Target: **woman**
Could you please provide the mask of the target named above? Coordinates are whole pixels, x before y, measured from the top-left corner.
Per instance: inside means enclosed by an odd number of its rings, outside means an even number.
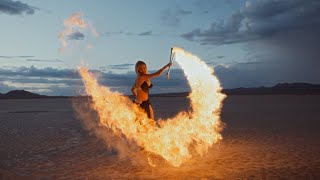
[[[150,80],[152,78],[159,76],[164,72],[166,68],[170,67],[173,63],[169,63],[162,68],[156,72],[152,74],[148,74],[146,63],[142,61],[138,61],[135,66],[135,70],[137,75],[135,82],[132,87],[131,90],[135,98],[134,101],[137,104],[145,111],[150,119],[154,119],[154,115],[153,110],[151,104],[149,100],[149,88],[152,88],[152,84]]]

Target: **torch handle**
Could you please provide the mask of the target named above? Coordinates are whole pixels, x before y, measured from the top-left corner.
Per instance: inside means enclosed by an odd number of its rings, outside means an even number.
[[[171,66],[170,65],[166,74],[167,79],[171,78],[170,77],[169,78]],[[170,60],[169,62],[172,63],[173,61],[173,57],[175,56],[172,56],[173,47],[172,49],[171,47]]]

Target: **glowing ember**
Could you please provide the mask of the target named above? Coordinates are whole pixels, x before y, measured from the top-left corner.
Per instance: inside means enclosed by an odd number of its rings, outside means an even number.
[[[128,98],[113,92],[107,87],[100,86],[94,76],[87,69],[83,67],[79,69],[81,75],[88,95],[92,96],[92,107],[97,111],[101,124],[112,129],[114,133],[121,135],[125,135],[128,140],[133,140],[147,151],[154,154],[161,156],[174,166],[179,166],[188,159],[192,157],[190,149],[194,147],[197,153],[201,155],[207,152],[209,147],[222,138],[220,134],[221,129],[220,112],[223,100],[226,96],[220,92],[221,88],[219,81],[213,74],[213,69],[209,67],[197,57],[187,52],[180,48],[174,48],[175,60],[180,65],[184,72],[191,88],[191,92],[188,97],[191,103],[192,111],[188,112],[181,112],[174,117],[164,120],[158,120],[160,126],[157,126],[153,120],[148,119],[146,115]],[[148,157],[149,165],[154,165]]]

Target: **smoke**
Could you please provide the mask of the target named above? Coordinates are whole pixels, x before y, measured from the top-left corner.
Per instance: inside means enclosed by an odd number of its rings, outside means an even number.
[[[146,160],[146,156],[147,156],[146,152],[133,141],[128,139],[122,135],[118,135],[113,132],[112,129],[106,127],[101,124],[97,112],[92,109],[91,105],[92,101],[90,97],[76,97],[72,99],[72,103],[76,118],[79,120],[83,128],[91,135],[93,135],[104,142],[108,151],[109,151],[116,156],[121,160],[128,161],[133,164],[141,166],[143,165],[147,166]]]
[[[61,44],[61,47],[59,48],[59,52],[63,52],[68,45],[68,42],[74,40],[84,40],[86,37],[85,33],[87,30],[91,30],[90,31],[93,36],[94,37],[98,37],[99,35],[95,28],[90,22],[86,22],[83,18],[81,14],[82,13],[75,13],[71,15],[71,16],[64,20],[64,25],[65,29],[61,32],[59,33],[58,38]],[[89,47],[92,48],[92,44],[89,44],[85,47]]]

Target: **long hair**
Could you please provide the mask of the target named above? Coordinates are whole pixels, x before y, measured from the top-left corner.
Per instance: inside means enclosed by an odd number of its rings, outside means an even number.
[[[141,65],[145,65],[145,67],[147,67],[145,62],[141,61],[138,61],[135,66],[135,71],[137,75],[141,75],[141,72],[139,72],[139,69]]]

